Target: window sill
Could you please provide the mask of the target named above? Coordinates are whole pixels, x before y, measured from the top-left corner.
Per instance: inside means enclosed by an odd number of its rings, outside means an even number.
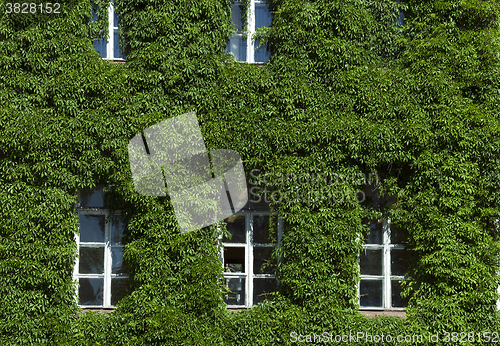
[[[395,317],[406,318],[406,312],[403,310],[359,310],[360,313],[365,316],[369,318],[374,318],[378,316],[393,316]]]

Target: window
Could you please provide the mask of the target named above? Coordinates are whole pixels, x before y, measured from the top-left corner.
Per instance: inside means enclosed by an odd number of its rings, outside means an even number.
[[[95,40],[93,43],[94,48],[98,51],[103,59],[110,60],[125,61],[125,57],[121,54],[121,48],[119,44],[119,35],[118,30],[119,18],[114,8],[114,3],[108,9],[108,17],[109,25],[108,30],[110,38],[109,41],[104,38],[99,40]]]
[[[268,61],[270,54],[265,44],[258,49],[259,41],[252,40],[252,36],[259,27],[270,27],[272,20],[272,15],[265,1],[250,0],[249,5],[250,9],[247,16],[248,30],[248,34],[246,38],[243,37],[243,31],[244,25],[241,12],[244,7],[240,1],[235,1],[232,6],[232,20],[234,31],[227,46],[226,51],[232,54],[239,62],[258,63],[264,63]]]
[[[94,308],[108,308],[113,307],[128,293],[128,277],[123,261],[123,253],[122,236],[124,228],[123,220],[118,217],[115,223],[107,220],[108,212],[103,209],[103,191],[101,189],[81,192],[79,197],[78,214],[80,223],[79,234],[75,237],[79,254],[75,264],[74,273],[74,278],[78,285],[78,303],[81,307]]]
[[[408,268],[408,252],[405,248],[406,236],[405,232],[401,229],[390,224],[390,220],[385,220],[381,218],[372,220],[370,224],[370,231],[365,240],[365,244],[359,258],[361,279],[359,284],[360,304],[360,308],[402,310],[407,304],[407,299],[403,299],[400,295],[401,291],[400,281],[404,279],[404,275]]]
[[[221,259],[225,269],[225,283],[230,291],[225,300],[229,308],[239,308],[250,307],[266,299],[270,292],[276,291],[277,285],[275,273],[276,261],[272,261],[272,252],[281,239],[281,222],[278,218],[277,225],[270,231],[271,214],[262,212],[247,212],[233,215],[226,219],[227,229],[232,235],[231,239],[222,238],[223,249],[221,255]]]

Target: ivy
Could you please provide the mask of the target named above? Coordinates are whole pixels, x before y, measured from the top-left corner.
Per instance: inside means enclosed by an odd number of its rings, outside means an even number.
[[[172,1],[116,0],[125,65],[102,60],[92,46],[92,39],[108,36],[107,0],[73,0],[61,4],[61,15],[6,14],[3,2],[0,23],[0,344],[122,345],[139,344],[176,345],[291,345],[293,335],[329,332],[340,335],[352,333],[404,335],[439,333],[441,345],[446,332],[484,332],[498,330],[497,293],[500,248],[497,227],[500,195],[499,38],[499,6],[493,1],[407,1],[323,0],[317,1],[269,0],[274,25],[256,32],[256,37],[271,48],[271,57],[265,67],[237,63],[224,52],[232,31],[230,0]],[[256,168],[269,177],[264,187],[283,197],[271,206],[284,220],[284,237],[274,256],[280,256],[277,272],[281,287],[272,300],[238,313],[228,312],[223,301],[224,287],[216,240],[223,230],[214,227],[180,235],[169,197],[143,197],[134,191],[126,148],[131,137],[155,123],[195,110],[208,149],[232,149],[241,154],[247,173]],[[74,208],[78,190],[104,185],[110,187],[105,199],[110,209],[126,215],[125,253],[133,290],[112,313],[90,313],[77,308],[71,272],[77,252],[74,236],[79,228]],[[362,219],[383,216],[407,231],[411,261],[404,292],[410,299],[406,319],[383,317],[369,319],[358,313],[358,297],[360,236],[369,232]],[[374,210],[368,202],[359,204],[354,195],[367,185],[353,179],[333,179],[377,173],[380,195],[394,196],[395,203]],[[289,175],[309,178],[301,184],[273,179]],[[405,26],[394,24],[402,9],[405,14]],[[327,185],[313,178],[320,174],[335,182]],[[250,2],[242,2],[244,24]],[[374,344],[363,339],[355,344]]]

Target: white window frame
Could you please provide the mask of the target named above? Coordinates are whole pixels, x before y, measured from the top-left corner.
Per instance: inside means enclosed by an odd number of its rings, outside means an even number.
[[[78,215],[101,215],[105,217],[105,236],[104,243],[99,243],[85,242],[85,247],[102,247],[104,244],[104,272],[101,274],[79,274],[79,267],[80,241],[80,231],[75,235],[75,239],[77,246],[78,257],[76,259],[73,271],[73,278],[77,288],[76,293],[76,301],[78,306],[82,308],[115,308],[115,305],[111,304],[111,278],[129,278],[129,275],[124,273],[116,274],[112,274],[112,248],[123,248],[124,244],[114,245],[111,244],[112,223],[108,220],[109,212],[105,210],[92,208],[86,209],[81,208],[77,210]],[[103,278],[103,305],[81,305],[79,302],[79,294],[80,290],[79,283],[79,278]]]
[[[127,60],[124,58],[114,57],[115,42],[114,35],[118,33],[119,27],[114,22],[114,18],[115,6],[112,2],[108,8],[108,29],[109,39],[106,40],[106,58],[103,58],[103,60],[117,61],[121,61],[125,62]],[[118,45],[118,42],[115,43]]]
[[[256,20],[255,19],[256,15],[255,12],[256,6],[267,6],[266,1],[262,0],[250,0],[248,5],[247,18],[247,24],[246,51],[246,61],[237,61],[253,64],[262,64],[266,62],[255,61],[254,53],[257,46],[255,40],[252,39],[252,36],[256,33],[255,24]],[[244,34],[232,33],[232,38],[238,37],[242,37]],[[234,4],[240,4],[243,2],[240,0],[235,0]]]
[[[363,250],[382,250],[382,275],[360,275],[360,280],[375,280],[379,281],[382,280],[382,307],[373,307],[369,306],[363,307],[359,307],[360,310],[385,310],[404,311],[405,307],[392,307],[392,290],[391,281],[400,281],[405,279],[405,277],[400,275],[391,275],[391,250],[396,249],[404,249],[406,245],[400,244],[391,244],[390,219],[384,218],[382,226],[382,244],[362,244]],[[358,304],[360,304],[361,296],[360,287],[360,283],[358,283]]]
[[[230,273],[224,272],[224,278],[245,278],[245,298],[244,296],[245,305],[227,305],[227,308],[235,309],[248,308],[253,307],[253,283],[254,279],[263,278],[272,278],[276,279],[276,274],[254,274],[253,265],[254,260],[253,251],[253,247],[270,247],[275,248],[282,242],[282,221],[278,216],[277,221],[277,243],[271,245],[269,244],[253,243],[253,215],[276,215],[275,213],[269,212],[261,212],[254,211],[250,212],[239,212],[235,214],[245,216],[245,243],[224,243],[220,237],[221,246],[220,259],[222,264],[224,264],[224,248],[235,247],[245,247],[245,258],[244,262],[245,268],[245,273]]]

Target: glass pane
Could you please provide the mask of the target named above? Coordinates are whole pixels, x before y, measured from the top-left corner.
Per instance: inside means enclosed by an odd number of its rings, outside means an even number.
[[[120,50],[121,48],[119,44],[119,35],[117,31],[115,31],[113,36],[114,38],[114,58],[120,59],[124,59],[125,58],[122,54]]]
[[[391,244],[405,244],[407,243],[408,235],[407,230],[399,227],[391,223],[390,228],[390,234]]]
[[[116,222],[117,223],[112,223],[111,230],[111,242],[113,245],[116,244],[120,244],[122,243],[122,239],[123,233],[125,229],[125,222],[123,218],[124,217],[119,217],[115,220]]]
[[[243,25],[241,13],[241,8],[239,4],[234,4],[232,5],[231,16],[232,22],[235,33],[239,33],[240,34],[242,33]]]
[[[244,39],[240,36],[233,34],[230,40],[226,49],[226,51],[233,55],[237,61],[246,61],[246,39]]]
[[[96,305],[103,306],[103,278],[79,278],[79,299],[80,305]]]
[[[79,213],[80,229],[79,233],[80,235],[80,243],[85,242],[105,242],[105,215],[86,215]]]
[[[241,273],[245,272],[245,248],[241,247],[225,247],[224,250],[224,267],[226,267],[226,272],[231,273]]]
[[[124,297],[128,294],[129,290],[129,282],[128,278],[112,278],[111,281],[111,305],[115,305]]]
[[[123,247],[112,247],[111,251],[112,253],[112,274],[116,274],[125,273],[127,272],[127,269],[123,262],[123,251],[124,251]]]
[[[119,22],[120,20],[117,12],[116,9],[114,9],[113,14],[113,24],[116,29],[119,25]]]
[[[272,20],[272,14],[269,9],[269,7],[265,4],[255,4],[255,29],[257,29],[264,26],[267,27],[271,26]]]
[[[382,275],[382,259],[383,255],[382,250],[371,250],[363,249],[360,254],[360,271],[361,275]]]
[[[79,203],[81,208],[104,208],[104,190],[97,188],[95,189],[84,189],[79,192]]]
[[[392,249],[391,252],[391,275],[396,275],[400,276],[404,275],[407,270],[408,270],[409,262],[409,251],[404,249]]]
[[[253,252],[254,257],[253,268],[255,274],[274,274],[276,269],[276,260],[271,259],[274,248],[254,247]]]
[[[229,305],[245,305],[245,278],[225,278],[225,283],[230,291],[225,297],[224,302]]]
[[[256,40],[255,42],[255,46],[254,47],[256,48],[254,52],[254,62],[259,63],[264,63],[268,61],[270,57],[270,52],[267,48],[267,44],[262,45],[261,47],[257,49],[259,45],[260,40]],[[276,199],[278,198],[277,196]]]
[[[93,46],[99,53],[101,57],[101,58],[105,59],[107,57],[106,44],[106,40],[102,39],[100,40],[94,40],[93,42]]]
[[[276,224],[272,232],[269,232],[270,216],[268,215],[253,215],[253,243],[273,243],[277,242],[276,235],[277,235],[276,228]]]
[[[391,291],[392,301],[391,306],[394,307],[406,307],[408,304],[408,298],[402,298],[401,295],[401,284],[399,281],[395,280],[391,280]]]
[[[230,240],[223,236],[223,242],[232,243],[246,243],[246,215],[233,215],[225,220],[227,224],[227,228],[229,232],[230,232],[232,236]]]
[[[360,307],[382,307],[382,280],[360,280]]]
[[[80,247],[79,260],[79,274],[102,274],[104,271],[104,247]]]
[[[370,224],[370,230],[366,237],[365,238],[365,243],[368,244],[376,244],[381,245],[383,237],[382,238],[383,231],[382,227],[383,223],[383,219],[374,219]]]
[[[257,304],[260,302],[270,298],[269,293],[274,292],[277,290],[276,278],[255,278],[254,281],[253,304]]]
[[[405,17],[404,12],[400,11],[399,18],[396,19],[396,25],[398,26],[402,26],[404,25],[404,21]]]

